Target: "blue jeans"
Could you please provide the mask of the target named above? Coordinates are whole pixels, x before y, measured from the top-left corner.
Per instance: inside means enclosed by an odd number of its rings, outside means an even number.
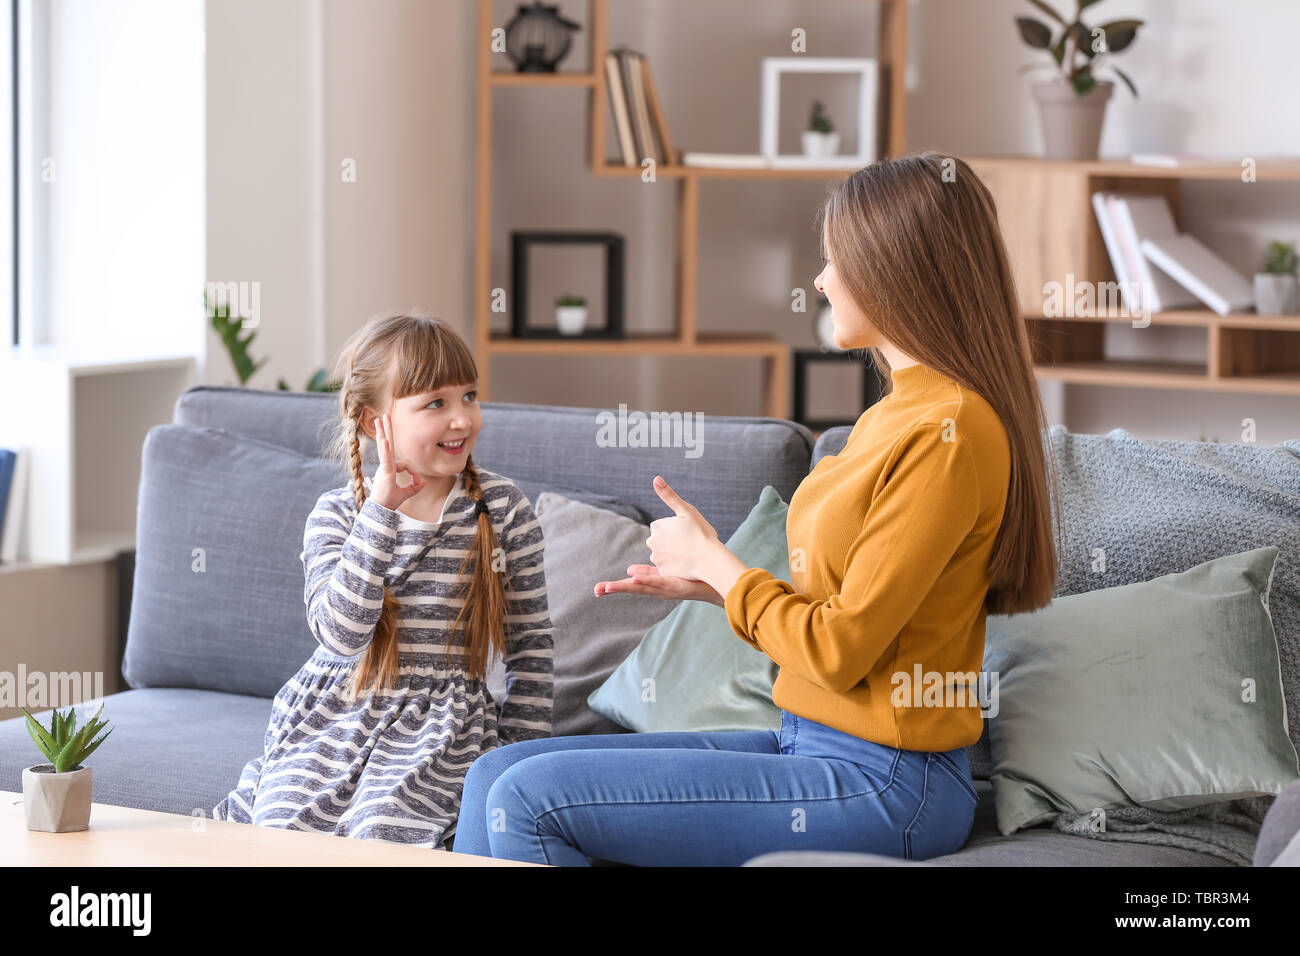
[[[589,866],[591,858],[642,866],[735,866],[766,852],[796,850],[865,852],[921,860],[958,851],[970,834],[977,797],[964,747],[942,753],[902,750],[859,738],[782,710],[781,731],[631,733],[544,738],[508,744],[477,757],[466,775],[452,852],[568,866]]]

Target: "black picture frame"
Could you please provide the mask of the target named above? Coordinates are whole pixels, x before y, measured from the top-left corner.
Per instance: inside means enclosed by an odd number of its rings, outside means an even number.
[[[570,340],[597,339],[625,339],[624,312],[625,239],[621,234],[596,231],[512,231],[511,236],[511,335],[516,338],[536,338]],[[528,247],[538,244],[565,245],[599,245],[605,248],[605,271],[606,313],[604,326],[585,330],[577,335],[565,335],[557,329],[530,327],[528,323]]]
[[[810,375],[810,366],[815,363],[849,362],[862,368],[862,410],[869,408],[881,399],[883,381],[869,353],[863,349],[853,349],[842,351],[825,351],[818,349],[794,349],[793,354],[794,375],[793,380],[793,420],[816,432],[824,431],[838,426],[856,424],[856,418],[846,420],[832,419],[810,419],[807,415],[807,391]]]

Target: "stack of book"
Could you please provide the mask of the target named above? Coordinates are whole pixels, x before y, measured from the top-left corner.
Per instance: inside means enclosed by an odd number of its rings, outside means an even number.
[[[1191,235],[1178,233],[1167,201],[1163,196],[1120,192],[1097,192],[1092,195],[1093,208],[1127,309],[1134,313],[1152,313],[1195,306],[1199,301],[1223,316],[1254,305],[1253,289],[1249,280]]]
[[[623,46],[609,52],[605,56],[606,75],[610,102],[623,165],[638,168],[646,158],[651,159],[657,164],[680,164],[680,156],[673,147],[646,55]]]
[[[8,449],[0,447],[0,563],[13,563],[17,560],[18,540],[22,525],[23,504],[26,490],[29,452],[26,448]]]

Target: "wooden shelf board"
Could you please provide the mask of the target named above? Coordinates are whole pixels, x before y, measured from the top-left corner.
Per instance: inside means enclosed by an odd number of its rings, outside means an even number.
[[[1213,390],[1300,396],[1300,370],[1288,372],[1260,373],[1237,376],[1221,376],[1214,381],[1211,387]]]
[[[695,343],[686,342],[675,336],[663,335],[634,335],[618,340],[603,340],[521,339],[503,335],[492,335],[488,342],[489,351],[496,354],[580,354],[673,355],[758,356],[785,355],[790,347],[782,340],[769,337],[746,335],[700,335]]]
[[[1195,327],[1215,327],[1267,330],[1300,331],[1300,316],[1262,316],[1255,313],[1233,313],[1225,316],[1206,309],[1172,310],[1152,314],[1149,318],[1152,325],[1161,325]],[[1132,325],[1134,317],[1115,314],[1104,314],[1092,316],[1068,316],[1048,317],[1041,314],[1025,314],[1023,318],[1033,321],[1091,324],[1100,322]]]
[[[1127,387],[1139,387],[1212,389],[1214,385],[1209,376],[1206,365],[1199,363],[1176,363],[1141,360],[1112,359],[1097,361],[1066,361],[1049,365],[1035,364],[1034,369],[1038,377],[1078,384],[1090,384]]]
[[[492,84],[502,86],[571,86],[594,87],[596,83],[596,76],[591,73],[566,72],[548,73],[520,73],[492,72],[490,76]]]
[[[1138,164],[1121,159],[1080,160],[1076,161],[1054,160],[1028,156],[990,156],[986,157],[963,157],[969,163],[1023,165],[1066,171],[1072,170],[1099,177],[1132,178],[1240,180],[1243,169],[1239,163],[1221,163],[1176,167],[1167,167]],[[1257,181],[1300,181],[1300,159],[1261,158],[1257,163],[1255,172]]]
[[[738,179],[748,178],[765,179],[787,179],[791,178],[824,179],[849,176],[855,169],[799,168],[720,168],[682,165],[678,164],[658,164],[655,169],[655,176],[676,177]],[[593,168],[595,175],[632,178],[641,176],[643,170],[640,166],[629,167],[610,160]]]

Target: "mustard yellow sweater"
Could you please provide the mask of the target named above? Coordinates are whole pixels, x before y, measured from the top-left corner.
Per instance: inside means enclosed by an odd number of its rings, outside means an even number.
[[[861,414],[840,454],[824,457],[799,485],[789,503],[787,526],[792,581],[787,584],[760,567],[744,571],[725,597],[725,610],[735,633],[780,665],[772,696],[776,706],[858,737],[906,750],[945,751],[977,742],[982,730],[976,679],[983,661],[988,560],[1004,513],[1010,468],[1009,444],[999,416],[982,396],[929,367],[915,364],[893,372],[893,392]]]

